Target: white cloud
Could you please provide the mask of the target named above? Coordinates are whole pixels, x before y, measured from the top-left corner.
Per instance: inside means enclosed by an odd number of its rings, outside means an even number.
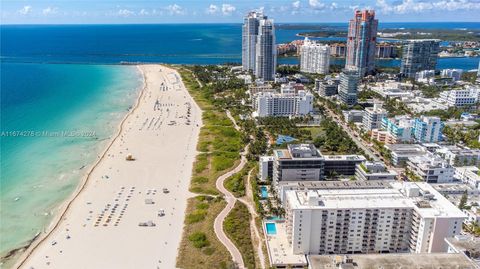
[[[142,9],[139,11],[139,15],[146,16],[144,15],[149,15],[149,11],[146,10],[146,9]]]
[[[180,6],[176,4],[172,4],[174,5],[168,5],[166,8],[166,9],[170,14],[171,15],[181,15],[185,14],[185,10]]]
[[[44,9],[43,8],[42,13],[44,15],[49,15],[58,13],[58,8],[54,7],[48,7]]]
[[[236,7],[232,5],[228,4],[222,4],[222,11],[223,15],[231,15],[236,9]]]
[[[292,4],[292,8],[295,9],[299,9],[300,7],[300,1],[294,1]]]
[[[23,9],[18,10],[18,14],[19,13],[23,15],[26,15],[31,13],[32,9],[32,6],[28,5],[27,5],[22,8]]]
[[[394,13],[399,14],[404,14],[412,12],[417,13],[421,13],[427,11],[446,11],[469,10],[480,10],[480,1],[476,0],[442,0],[430,2],[419,1],[415,0],[402,0],[402,2],[394,4],[390,4],[385,0],[377,0],[376,5],[380,10],[384,14]]]
[[[118,10],[117,14],[124,17],[127,17],[135,15],[135,12],[127,9],[122,9]]]
[[[219,7],[217,5],[211,4],[210,5],[207,9],[206,12],[208,14],[214,14],[218,12],[219,11]]]
[[[321,0],[309,0],[309,6],[312,8],[316,9],[320,9],[325,7],[325,4],[321,2],[319,1]]]

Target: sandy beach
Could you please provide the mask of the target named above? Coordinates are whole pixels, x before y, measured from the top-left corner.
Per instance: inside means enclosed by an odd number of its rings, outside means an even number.
[[[201,125],[201,111],[186,90],[178,73],[172,69],[158,65],[140,65],[140,69],[144,75],[145,83],[137,104],[122,123],[121,133],[113,141],[103,157],[92,170],[84,186],[69,206],[63,217],[48,236],[22,258],[14,268],[174,268],[177,251],[181,238],[187,199],[192,196],[188,191],[190,182],[192,166],[196,153],[196,146]],[[130,154],[135,160],[126,160]]]

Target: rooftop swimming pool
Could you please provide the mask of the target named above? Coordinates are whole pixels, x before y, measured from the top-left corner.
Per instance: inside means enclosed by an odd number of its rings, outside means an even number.
[[[261,193],[261,197],[264,198],[268,198],[268,193],[267,188],[266,186],[262,186],[260,187]]]
[[[277,231],[276,230],[276,224],[272,222],[269,222],[265,224],[266,228],[267,235],[276,235]]]

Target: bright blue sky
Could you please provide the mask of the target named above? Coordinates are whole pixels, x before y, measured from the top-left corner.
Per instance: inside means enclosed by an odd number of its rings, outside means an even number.
[[[225,1],[183,0],[133,0],[129,1],[121,0],[1,0],[1,24],[46,23],[58,24],[67,23],[177,23],[200,22],[240,22],[243,15],[251,9],[262,9],[277,22],[346,22],[352,15],[352,11],[357,8],[372,8],[376,10],[378,18],[382,21],[398,22],[405,21],[480,21],[480,0],[354,0],[350,1],[340,0],[250,0]]]

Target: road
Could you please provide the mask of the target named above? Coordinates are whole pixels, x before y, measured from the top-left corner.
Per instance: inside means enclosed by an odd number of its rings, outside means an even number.
[[[365,145],[363,141],[358,138],[358,134],[357,134],[353,131],[351,129],[347,124],[343,122],[343,120],[325,105],[323,105],[323,103],[319,101],[318,103],[322,105],[325,109],[325,110],[331,118],[335,120],[337,124],[341,126],[342,128],[361,149],[374,160],[377,161],[382,161],[380,160],[382,159],[375,154],[381,155],[378,153],[371,149],[373,148],[366,145]]]

